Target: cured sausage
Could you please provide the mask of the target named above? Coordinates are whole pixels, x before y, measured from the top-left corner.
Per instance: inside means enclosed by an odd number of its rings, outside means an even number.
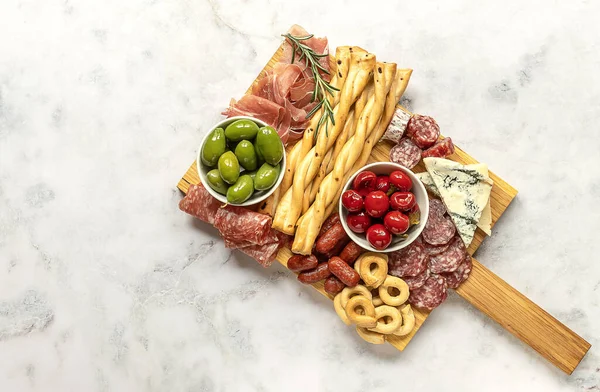
[[[441,245],[433,245],[426,243],[424,243],[425,249],[429,255],[430,257],[436,255],[440,254],[447,250],[450,244],[450,243],[445,244]]]
[[[348,287],[353,287],[357,285],[360,280],[360,275],[351,267],[343,260],[339,257],[335,256],[328,261],[328,266],[330,271],[334,275]]]
[[[201,220],[210,224],[214,224],[214,218],[222,203],[210,195],[203,185],[201,184],[194,184],[190,185],[186,196],[179,202],[179,209]]]
[[[430,274],[429,270],[425,270],[424,272],[414,277],[406,277],[402,278],[407,284],[409,288],[409,290],[414,290],[419,288],[423,286],[426,280],[429,278]]]
[[[436,274],[431,274],[420,288],[411,291],[408,301],[411,305],[419,308],[431,310],[442,304],[447,297],[446,282],[443,276]]]
[[[322,236],[325,232],[329,230],[332,226],[340,221],[340,218],[338,213],[333,213],[324,221],[319,232],[318,237]]]
[[[334,296],[341,292],[346,286],[343,282],[342,282],[335,276],[329,276],[325,281],[324,286],[324,290],[329,294],[333,296]]]
[[[350,265],[353,265],[356,260],[365,250],[354,242],[350,241],[343,249],[339,256],[343,260]]]
[[[318,266],[318,262],[317,258],[313,255],[306,256],[304,255],[292,255],[288,260],[287,265],[288,269],[295,272],[299,272],[312,269]]]
[[[438,123],[431,117],[416,114],[412,116],[407,125],[406,134],[415,144],[418,148],[424,149],[428,148],[435,144],[440,135],[440,129]]]
[[[437,142],[432,146],[426,150],[422,154],[422,158],[431,157],[445,158],[454,153],[455,149],[454,145],[451,138],[447,137]]]
[[[215,215],[213,224],[221,233],[225,237],[230,241],[240,243],[262,245],[277,241],[276,231],[271,229],[272,220],[270,216],[252,211],[245,208],[228,205],[228,206],[219,209]]]
[[[388,274],[402,278],[410,276],[417,276],[426,270],[429,257],[421,241],[416,240],[407,247],[389,254],[388,269]]]
[[[458,288],[463,282],[467,280],[469,276],[472,269],[472,261],[471,256],[467,254],[464,260],[454,272],[440,274],[446,278],[447,287],[455,289]]]
[[[397,163],[411,169],[418,164],[421,158],[422,150],[417,146],[408,138],[402,138],[399,143],[390,149],[390,161]]]
[[[463,242],[459,236],[455,236],[454,239],[449,246],[447,250],[439,254],[429,258],[428,267],[431,273],[440,273],[445,272],[447,273],[456,271],[465,258],[467,252]]]
[[[439,219],[443,218],[443,217],[446,212],[446,208],[442,201],[434,198],[429,200],[429,219],[435,218],[439,218]]]
[[[333,249],[339,241],[347,237],[341,222],[337,222],[328,230],[317,240],[315,250],[322,254],[326,254]]]
[[[312,284],[318,282],[331,276],[331,273],[328,267],[328,263],[320,263],[317,267],[311,270],[302,272],[298,275],[298,281],[305,284]]]
[[[456,230],[454,223],[447,217],[440,219],[430,219],[428,220],[422,233],[422,236],[425,242],[431,245],[443,245],[448,243],[454,237]]]

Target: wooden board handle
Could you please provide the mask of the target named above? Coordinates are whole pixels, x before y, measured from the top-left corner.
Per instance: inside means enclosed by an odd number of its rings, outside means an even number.
[[[459,295],[498,323],[512,334],[531,347],[553,364],[568,374],[572,373],[590,348],[590,344],[492,272],[473,258],[473,269],[468,280],[461,285],[456,291]]]

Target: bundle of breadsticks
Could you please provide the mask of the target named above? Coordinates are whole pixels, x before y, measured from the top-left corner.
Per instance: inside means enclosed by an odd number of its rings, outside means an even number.
[[[323,221],[329,216],[337,204],[342,189],[348,178],[366,163],[373,147],[382,136],[391,120],[396,106],[407,86],[412,70],[408,69],[397,69],[396,64],[376,61],[376,56],[358,47],[343,46],[336,49],[334,72],[330,84],[340,90],[328,97],[334,114],[334,123],[328,121],[317,129],[322,112],[315,112],[302,138],[288,151],[285,175],[276,195],[268,201],[274,209],[273,228],[295,237],[291,251],[301,254],[310,254]]]

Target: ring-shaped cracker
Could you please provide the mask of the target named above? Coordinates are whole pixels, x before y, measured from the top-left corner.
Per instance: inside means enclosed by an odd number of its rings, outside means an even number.
[[[366,287],[362,285],[357,285],[354,287],[345,287],[339,295],[341,294],[340,303],[343,308],[346,308],[348,300],[353,297],[358,295],[362,295],[370,300],[372,299],[372,295],[370,291]]]
[[[385,339],[384,335],[376,332],[371,331],[365,328],[359,327],[357,325],[356,330],[359,336],[364,340],[370,343],[375,344],[381,344],[385,343]]]
[[[403,322],[401,327],[392,334],[398,336],[403,336],[407,335],[414,329],[415,323],[415,317],[411,306],[407,304],[404,307],[400,308],[400,312],[402,315]]]
[[[382,305],[375,308],[375,317],[377,320],[377,326],[368,329],[372,331],[383,334],[391,334],[400,328],[402,324],[402,316],[400,312],[397,308],[387,305]]]
[[[337,314],[342,321],[347,325],[351,325],[352,323],[348,318],[346,312],[344,308],[341,304],[341,293],[340,293],[335,296],[333,303],[334,301],[334,308]]]
[[[386,255],[369,252],[362,255],[360,261],[358,269],[359,269],[359,275],[368,287],[378,288],[385,280],[388,272],[388,258]]]
[[[377,320],[375,317],[375,309],[370,299],[360,294],[349,299],[346,308],[346,313],[350,321],[358,326],[366,328],[374,328],[377,324]]]
[[[395,306],[399,306],[405,303],[409,296],[409,288],[406,282],[399,278],[394,276],[388,275],[385,279],[383,283],[378,287],[378,292],[381,299],[386,305]],[[389,289],[396,289],[398,292],[397,296],[390,294]]]

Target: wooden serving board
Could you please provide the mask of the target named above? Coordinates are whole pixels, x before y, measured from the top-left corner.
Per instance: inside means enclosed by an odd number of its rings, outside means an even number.
[[[551,316],[486,268],[473,258],[473,270],[468,280],[455,291],[462,297],[500,324],[518,338],[536,350],[543,356],[566,373],[571,374],[591,345]],[[517,190],[490,171],[489,175],[494,182],[491,193],[492,228],[517,194]],[[386,338],[390,344],[402,351],[413,338],[430,313],[415,308],[416,326],[409,335],[402,337],[391,335]],[[190,184],[198,184],[200,181],[194,161],[177,185],[183,193],[187,193]],[[386,142],[380,142],[373,149],[369,162],[389,161],[389,151],[393,144]],[[457,146],[455,153],[447,158],[463,164],[472,164],[478,162]],[[253,83],[255,83],[271,69],[279,60],[283,53],[284,45],[282,44],[260,73]],[[473,255],[487,235],[478,228],[468,251]],[[283,248],[277,256],[277,261],[287,267],[287,261],[292,254],[289,249]],[[323,282],[311,285],[327,298],[334,299],[324,291]],[[421,162],[413,171],[417,172],[426,171]],[[252,86],[246,92],[251,92]]]

